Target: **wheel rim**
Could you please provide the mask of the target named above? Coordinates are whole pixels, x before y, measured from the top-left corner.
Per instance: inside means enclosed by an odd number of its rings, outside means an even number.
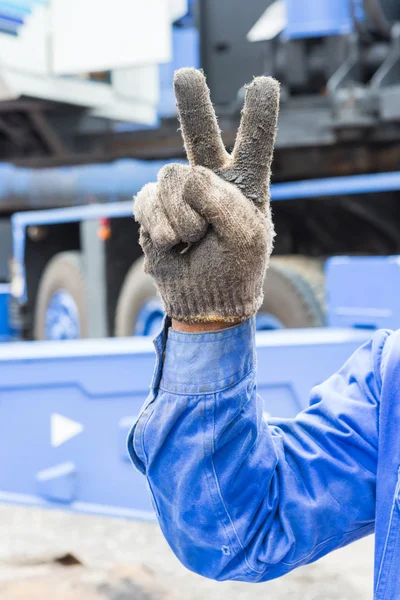
[[[51,340],[58,340],[77,339],[81,337],[79,311],[76,302],[70,293],[65,290],[59,290],[53,294],[48,305],[45,318],[45,329],[46,339]]]
[[[161,302],[158,298],[154,297],[146,301],[140,310],[136,322],[133,327],[133,336],[155,336],[161,329],[164,316],[164,311]]]
[[[256,330],[261,331],[267,331],[281,329],[285,328],[284,324],[275,316],[269,313],[260,312],[256,316]]]

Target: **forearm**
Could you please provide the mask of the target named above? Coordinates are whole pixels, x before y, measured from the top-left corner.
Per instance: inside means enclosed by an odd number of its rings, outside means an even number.
[[[248,322],[238,327],[216,333],[191,335],[171,332],[165,353],[164,372],[154,400],[130,438],[131,451],[141,457],[155,502],[161,527],[175,553],[188,568],[211,578],[258,581],[276,577],[372,531],[374,522],[374,504],[377,440],[378,385],[370,369],[372,344],[361,349],[343,370],[314,392],[312,407],[294,420],[265,422],[263,402],[256,393],[254,335]]]
[[[239,321],[237,320],[232,323],[216,322],[188,323],[177,321],[176,319],[172,319],[172,326],[173,330],[184,333],[188,333],[192,334],[223,330],[239,324]]]

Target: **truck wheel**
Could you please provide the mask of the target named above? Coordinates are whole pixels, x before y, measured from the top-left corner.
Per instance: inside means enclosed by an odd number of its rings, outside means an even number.
[[[267,274],[264,286],[264,301],[257,318],[257,329],[297,328],[322,327],[325,322],[324,308],[314,286],[301,272],[304,267],[304,263],[296,267],[295,261],[291,262],[273,258]]]
[[[41,277],[36,302],[34,321],[34,340],[57,340],[87,338],[87,315],[86,306],[85,283],[82,267],[82,261],[80,253],[75,251],[69,251],[56,254],[48,263]]]
[[[313,258],[301,255],[289,255],[285,256],[279,256],[271,258],[271,263],[274,264],[280,265],[293,271],[306,281],[312,289],[312,292],[320,306],[323,313],[325,322],[326,304],[325,273],[324,271],[325,259],[319,258]]]
[[[144,259],[142,257],[135,262],[129,270],[125,278],[120,294],[117,305],[115,319],[115,337],[123,337],[135,335],[154,336],[160,331],[162,324],[164,313],[161,301],[157,295],[157,291],[151,276],[145,273],[143,266]]]

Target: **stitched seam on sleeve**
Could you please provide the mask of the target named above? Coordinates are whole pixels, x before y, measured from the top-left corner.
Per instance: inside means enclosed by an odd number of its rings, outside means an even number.
[[[266,569],[260,571],[256,569],[249,564],[245,548],[242,543],[229,512],[224,500],[222,494],[213,458],[215,447],[214,449],[215,430],[214,432],[215,424],[215,420],[214,416],[215,410],[215,404],[216,396],[214,393],[213,398],[213,429],[212,448],[211,461],[214,479],[219,498],[224,511],[231,525],[233,531],[240,546],[243,551],[245,559],[246,564],[251,571],[260,574],[264,573]]]
[[[154,413],[153,409],[148,415],[143,424],[140,439],[141,446],[143,454],[144,457],[146,462],[145,465],[147,468],[148,458],[145,448],[144,439],[144,437],[146,429],[151,417]]]
[[[226,528],[225,523],[219,518],[218,513],[218,508],[215,504],[213,493],[212,493],[209,479],[210,479],[209,475],[206,468],[206,480],[209,493],[211,501],[214,507],[214,509],[217,515],[218,520],[221,524],[224,530],[226,537],[230,544],[232,544],[230,535]],[[204,422],[207,418],[207,397],[204,397],[203,403],[204,405]],[[203,446],[204,456],[207,457],[207,452],[206,437],[204,434],[203,439]],[[214,434],[214,425],[213,428],[213,436],[211,442],[211,454],[214,448],[214,439],[213,441]],[[209,457],[212,465],[213,463],[211,457]],[[215,394],[213,399],[215,401]],[[213,426],[214,424],[214,418],[213,420]],[[205,421],[204,424],[205,427]]]
[[[374,365],[374,371],[378,379],[379,383],[380,391],[381,389],[383,380],[385,375],[387,364],[388,345],[391,335],[388,331],[384,341],[380,346],[377,353],[377,363],[379,366],[378,373],[377,373]]]

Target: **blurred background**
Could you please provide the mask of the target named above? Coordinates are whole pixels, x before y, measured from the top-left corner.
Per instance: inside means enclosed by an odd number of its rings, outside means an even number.
[[[378,327],[400,327],[400,236],[398,198],[400,186],[400,3],[395,0],[184,0],[9,0],[0,2],[0,342],[0,524],[0,589],[4,599],[76,599],[219,598],[226,594],[239,599],[264,597],[344,600],[372,597],[373,540],[358,543],[280,581],[254,587],[238,584],[214,584],[190,574],[178,565],[159,533],[142,477],[133,470],[126,455],[125,439],[147,393],[154,363],[151,340],[161,327],[164,312],[151,279],[144,273],[137,226],[132,217],[132,197],[169,161],[185,161],[172,87],[173,71],[186,65],[204,69],[227,148],[233,148],[246,86],[255,75],[272,75],[282,83],[282,104],[273,169],[272,205],[277,233],[275,251],[265,285],[265,299],[257,319],[260,370],[259,383],[269,415],[291,417],[307,404],[309,388],[331,374]]]

